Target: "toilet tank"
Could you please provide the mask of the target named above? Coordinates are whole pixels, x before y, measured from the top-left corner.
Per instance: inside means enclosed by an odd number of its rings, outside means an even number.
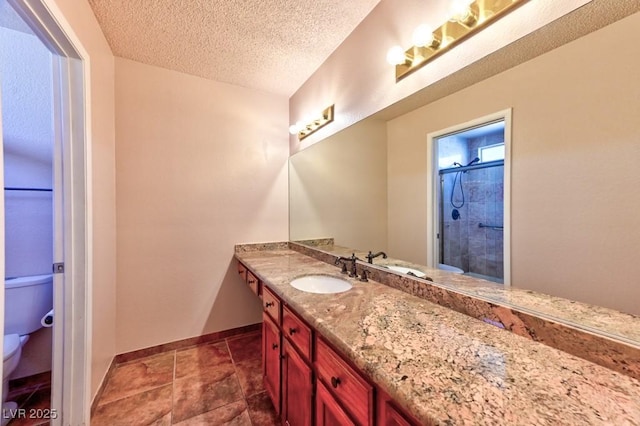
[[[4,334],[15,334],[22,335],[31,333],[42,327],[41,322],[42,317],[52,309],[53,305],[53,276],[49,274],[47,275],[40,275],[6,279],[5,282],[5,327]]]

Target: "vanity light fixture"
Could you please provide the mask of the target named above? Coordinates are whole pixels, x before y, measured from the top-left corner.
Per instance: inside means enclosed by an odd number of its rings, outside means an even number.
[[[392,47],[387,54],[387,60],[390,64],[395,66],[397,82],[419,69],[437,57],[461,42],[466,38],[486,27],[496,20],[529,0],[454,0],[449,13],[449,19],[439,27],[433,30],[424,24],[417,27],[414,31],[412,39],[413,46],[406,50],[399,46]]]
[[[323,110],[317,117],[306,118],[303,121],[299,121],[295,124],[289,127],[289,132],[292,134],[297,134],[299,140],[302,140],[320,129],[330,123],[334,120],[334,105],[331,105]]]

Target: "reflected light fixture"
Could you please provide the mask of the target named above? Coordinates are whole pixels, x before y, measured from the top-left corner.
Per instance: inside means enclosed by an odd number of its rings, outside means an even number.
[[[465,26],[469,28],[473,27],[478,21],[478,17],[475,12],[474,8],[470,7],[472,2],[465,0],[457,0],[452,3],[450,10],[450,21],[456,22]]]
[[[395,66],[396,74],[396,82],[411,74],[473,34],[486,27],[496,20],[529,0],[453,0],[449,12],[449,17],[442,25],[434,30],[424,23],[414,30],[412,39],[413,46],[406,50],[399,46],[392,47],[387,54],[387,62]]]
[[[334,121],[334,105],[331,105],[323,110],[322,112],[313,117],[309,116],[297,122],[289,127],[289,133],[293,135],[298,134],[298,140],[302,140],[320,129],[330,123]]]

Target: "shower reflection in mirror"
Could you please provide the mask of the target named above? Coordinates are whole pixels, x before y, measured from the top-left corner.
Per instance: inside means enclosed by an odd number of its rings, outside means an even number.
[[[438,261],[442,268],[453,270],[480,278],[502,283],[504,278],[504,243],[503,238],[505,131],[505,121],[501,119],[493,122],[444,135],[434,139],[437,156],[438,174],[437,197],[438,237]]]

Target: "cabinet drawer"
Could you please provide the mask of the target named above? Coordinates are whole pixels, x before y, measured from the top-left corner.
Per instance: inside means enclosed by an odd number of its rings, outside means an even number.
[[[359,373],[352,368],[322,340],[318,338],[316,341],[316,367],[318,378],[322,380],[335,396],[337,401],[344,407],[359,425],[373,425],[373,388],[361,377]]]
[[[280,325],[280,318],[281,304],[279,299],[266,285],[263,289],[263,310],[272,318],[276,325]]]
[[[311,329],[306,325],[302,321],[298,316],[287,307],[283,307],[283,312],[282,329],[284,334],[308,361],[310,360],[311,352],[312,336]]]
[[[242,280],[246,280],[246,275],[247,269],[245,265],[238,261],[237,265],[238,273],[242,279]]]
[[[255,295],[259,295],[259,281],[258,279],[251,271],[247,270],[246,275],[246,280],[251,290]]]

